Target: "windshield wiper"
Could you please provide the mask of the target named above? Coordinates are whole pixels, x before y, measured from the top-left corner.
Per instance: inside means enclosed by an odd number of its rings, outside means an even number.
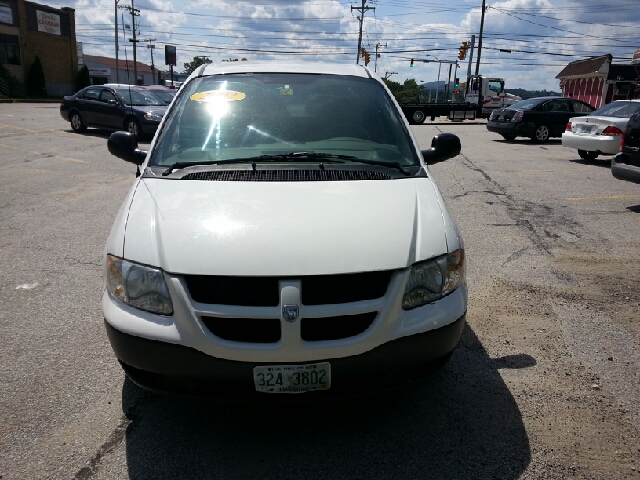
[[[248,163],[252,163],[254,170],[256,162],[271,162],[281,160],[291,160],[315,162],[319,160],[334,163],[344,163],[339,160],[355,160],[358,158],[350,156],[319,153],[301,152],[291,152],[293,153],[263,155],[251,157],[217,160],[198,162],[176,162],[165,170],[161,176],[167,176],[174,170],[186,168],[192,166],[221,165],[225,164]]]
[[[411,173],[398,162],[390,162],[374,160],[364,159],[355,158],[354,161],[370,165],[387,167],[394,168],[398,170],[406,176],[409,176]]]
[[[322,161],[320,162],[343,163],[341,160],[345,160],[378,166],[388,167],[397,169],[406,176],[410,175],[410,172],[397,162],[389,162],[361,159],[355,156],[336,154],[308,152],[301,151],[279,154],[270,154],[251,157],[209,161],[199,162],[176,162],[165,170],[161,176],[167,176],[174,170],[195,166],[216,165],[242,163],[252,163],[254,171],[256,162],[269,162],[283,160],[289,160],[313,162]]]

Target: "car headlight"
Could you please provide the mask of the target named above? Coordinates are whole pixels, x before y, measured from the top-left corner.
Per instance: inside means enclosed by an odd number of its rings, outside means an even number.
[[[496,110],[495,110],[493,111],[492,111],[489,117],[489,121],[492,121],[495,117]]]
[[[162,119],[162,115],[160,115],[150,112],[149,112],[144,115],[144,118],[149,121],[160,122]]]
[[[465,281],[464,250],[460,249],[443,256],[414,264],[411,268],[403,297],[402,308],[408,310],[433,302],[449,294]]]
[[[141,265],[108,255],[107,260],[107,274],[106,285],[110,294],[124,303],[139,309],[163,315],[171,315],[173,311],[171,299],[161,270]]]

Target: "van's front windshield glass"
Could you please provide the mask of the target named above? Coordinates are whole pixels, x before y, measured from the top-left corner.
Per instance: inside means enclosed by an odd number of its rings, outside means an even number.
[[[373,79],[324,74],[266,74],[230,74],[197,78],[188,83],[180,94],[160,135],[150,161],[149,166],[169,166],[174,164],[197,163],[303,152],[347,156],[378,162],[397,163],[404,166],[420,164],[410,137],[400,115],[383,87]]]

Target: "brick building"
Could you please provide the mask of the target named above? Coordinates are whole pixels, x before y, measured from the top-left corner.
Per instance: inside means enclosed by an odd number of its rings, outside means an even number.
[[[133,60],[128,60],[120,58],[116,64],[115,58],[89,55],[83,54],[84,64],[88,67],[92,85],[112,83],[147,85],[163,84],[167,76],[166,72],[154,66],[153,67],[141,62],[136,62],[137,73],[138,77],[134,82],[134,77]]]
[[[78,59],[75,28],[75,10],[67,7],[59,9],[23,0],[0,0],[0,63],[24,84],[28,70],[38,55],[42,65],[48,94],[57,96],[75,93],[75,86],[78,69]]]

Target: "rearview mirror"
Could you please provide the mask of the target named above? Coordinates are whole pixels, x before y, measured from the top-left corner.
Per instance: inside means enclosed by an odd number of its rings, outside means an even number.
[[[144,161],[147,155],[147,151],[139,149],[135,135],[131,133],[122,131],[112,133],[108,140],[108,149],[111,154],[126,161],[140,166]]]
[[[461,151],[461,143],[459,137],[450,133],[444,133],[434,136],[431,143],[431,148],[427,150],[422,150],[421,153],[426,163],[429,164],[440,162],[459,155]]]

